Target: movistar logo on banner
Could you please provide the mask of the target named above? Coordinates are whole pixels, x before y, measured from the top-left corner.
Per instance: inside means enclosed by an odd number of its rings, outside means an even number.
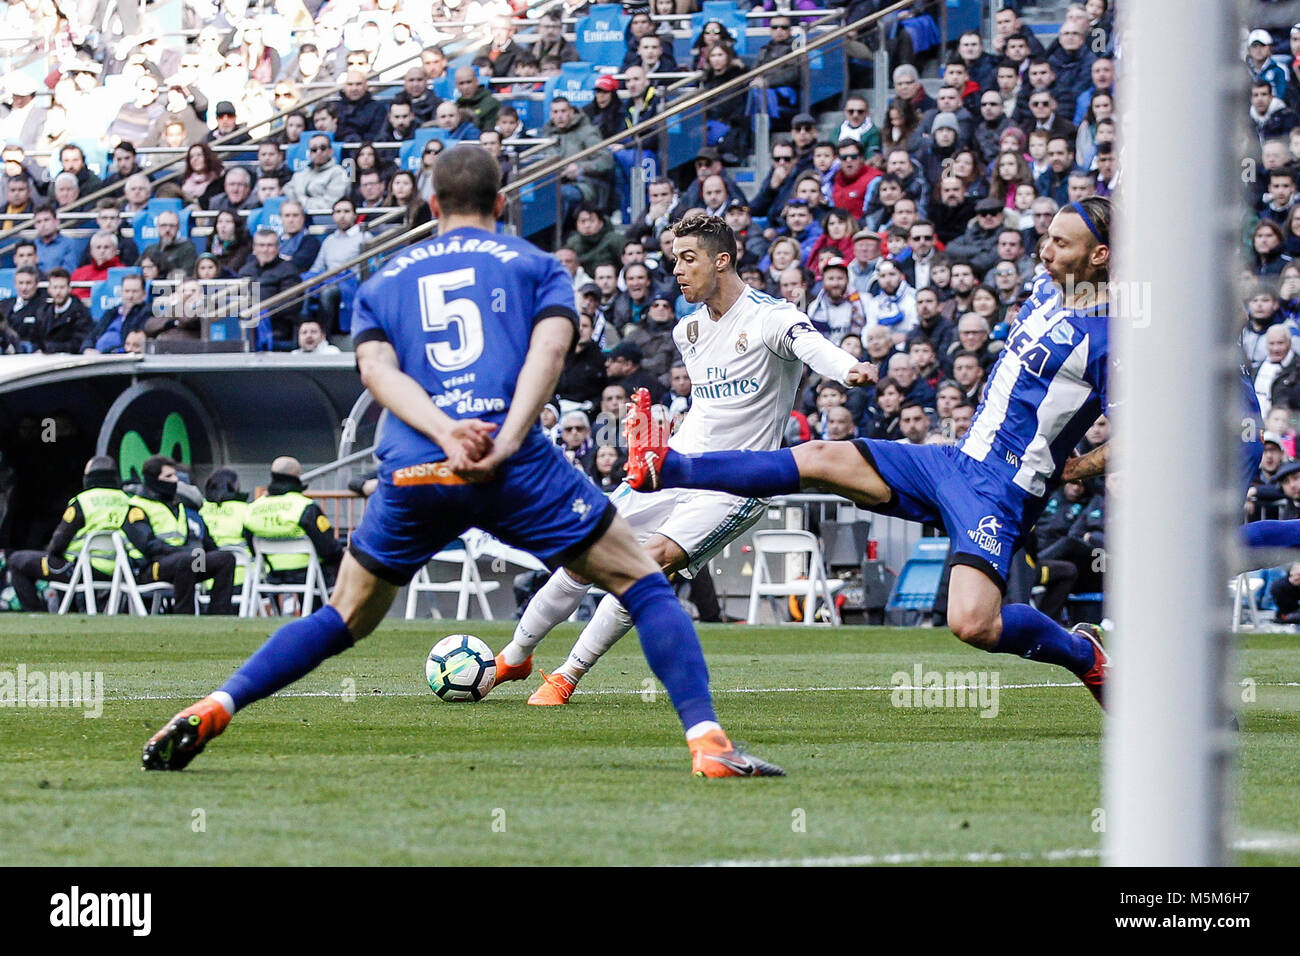
[[[157,451],[151,451],[149,445],[139,431],[129,430],[123,436],[116,455],[123,480],[139,479],[144,462],[155,454],[171,457],[180,464],[187,466],[193,464],[190,437],[182,416],[177,412],[170,412],[164,420]]]

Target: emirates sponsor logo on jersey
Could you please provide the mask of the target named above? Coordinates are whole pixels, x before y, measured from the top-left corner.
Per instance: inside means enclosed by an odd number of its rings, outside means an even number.
[[[975,530],[968,530],[967,534],[978,547],[995,556],[1000,556],[1002,552],[1002,543],[996,539],[1002,527],[1002,523],[994,516],[985,516],[980,520]]]
[[[760,384],[756,376],[751,378],[733,379],[705,384],[695,385],[692,390],[695,398],[710,399],[721,399],[756,393],[760,391]]]

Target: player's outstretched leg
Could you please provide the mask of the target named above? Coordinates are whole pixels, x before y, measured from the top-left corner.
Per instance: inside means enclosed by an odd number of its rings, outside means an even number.
[[[575,643],[564,663],[552,673],[546,676],[542,686],[527,699],[529,705],[552,706],[566,704],[580,680],[610,648],[633,627],[632,617],[623,604],[611,595],[606,595],[599,603],[595,612]]]
[[[650,413],[648,393],[638,389],[637,400],[629,406],[627,428],[628,447],[627,482],[637,491],[652,491],[676,486],[726,492],[742,497],[764,498],[797,492],[810,484],[840,494],[868,508],[888,503],[892,491],[851,441],[813,441],[791,448],[768,451],[721,451],[687,456],[667,448],[667,431]]]
[[[692,773],[704,777],[749,776],[783,776],[784,770],[735,748],[717,721],[708,686],[707,666],[690,618],[682,609],[668,581],[637,542],[625,520],[617,518],[595,544],[570,564],[579,576],[590,579],[621,600],[637,628],[647,662],[668,693],[682,723],[692,755]]]
[[[952,567],[949,594],[948,623],[956,636],[968,643],[994,653],[1011,653],[1031,660],[1063,666],[1081,680],[1098,701],[1102,704],[1104,683],[1109,669],[1109,659],[1100,642],[1100,628],[1079,625],[1069,631],[1029,605],[1015,604],[1001,605],[1001,591],[982,571],[969,565],[957,564]]]
[[[1248,548],[1300,548],[1300,520],[1264,520],[1249,523],[1242,526],[1241,531],[1242,545]]]
[[[328,658],[344,651],[379,625],[398,588],[366,571],[350,554],[345,554],[331,602],[308,617],[298,619],[278,629],[218,690],[177,714],[145,744],[142,756],[143,770],[182,770],[205,748],[209,741],[224,731],[235,711],[272,694],[299,679]]]
[[[550,577],[527,604],[516,626],[512,639],[496,657],[497,683],[525,679],[532,673],[532,653],[539,642],[558,624],[568,619],[580,605],[590,585],[577,579],[562,567]]]

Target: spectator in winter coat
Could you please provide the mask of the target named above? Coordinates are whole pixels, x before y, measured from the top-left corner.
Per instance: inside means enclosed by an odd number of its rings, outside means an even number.
[[[599,401],[607,379],[603,352],[598,344],[592,338],[594,327],[592,317],[585,314],[579,314],[577,345],[567,357],[556,388],[557,395],[563,400],[580,404],[593,409]]]
[[[947,252],[955,260],[969,262],[976,275],[982,276],[996,263],[998,236],[1002,230],[1004,205],[996,199],[987,196],[976,204],[976,216],[969,224],[965,232],[948,244]]]
[[[1279,99],[1283,99],[1287,91],[1287,72],[1285,67],[1273,59],[1273,42],[1271,34],[1267,30],[1256,29],[1251,31],[1248,37],[1247,54],[1245,63],[1252,82],[1265,82],[1269,84],[1271,94]]]
[[[384,106],[373,98],[369,91],[366,75],[358,70],[349,70],[345,75],[342,93],[336,103],[338,114],[338,124],[336,139],[343,141],[358,141],[369,142],[379,140],[386,120],[386,111]]]
[[[1300,125],[1300,115],[1287,108],[1283,100],[1273,94],[1272,89],[1266,81],[1261,80],[1253,84],[1250,93],[1250,118],[1254,124],[1261,143],[1274,139],[1287,137],[1292,129]]]
[[[1247,311],[1246,322],[1240,336],[1240,343],[1247,362],[1254,368],[1268,360],[1268,353],[1265,336],[1269,328],[1282,322],[1277,295],[1269,286],[1261,285],[1256,288],[1246,304]]]
[[[308,147],[309,165],[295,174],[285,188],[284,194],[288,199],[300,203],[309,215],[322,215],[330,213],[336,201],[348,195],[350,184],[347,172],[335,161],[329,138],[323,135],[309,136]]]

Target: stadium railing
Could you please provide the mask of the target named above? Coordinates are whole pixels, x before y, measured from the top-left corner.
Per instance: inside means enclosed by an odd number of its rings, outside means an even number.
[[[684,118],[693,113],[701,114],[712,100],[747,88],[754,78],[799,64],[816,52],[828,50],[838,42],[842,53],[843,42],[863,29],[911,5],[911,0],[899,0],[885,8],[847,24],[834,28],[811,40],[804,46],[736,77],[709,91],[693,94],[669,105],[656,116],[573,154],[537,164],[521,173],[501,190],[504,195],[527,197],[527,191],[555,185],[560,172],[571,163],[577,163],[628,140],[638,144],[642,138],[655,133],[672,133],[685,128]],[[263,301],[260,308],[267,309],[302,300],[326,283],[359,269],[433,232],[438,227],[435,219],[388,238],[358,256]],[[250,322],[256,315],[251,312],[243,317]]]

